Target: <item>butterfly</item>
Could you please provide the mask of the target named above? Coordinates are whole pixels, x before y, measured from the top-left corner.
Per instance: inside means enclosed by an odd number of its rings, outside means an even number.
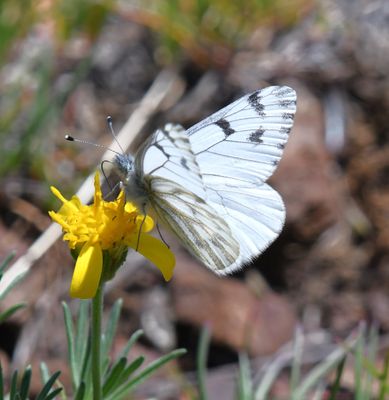
[[[187,130],[179,125],[169,124],[153,133],[139,149],[135,155],[117,154],[114,161],[115,168],[120,177],[128,199],[136,204],[139,210],[153,215],[174,233],[185,247],[207,267],[219,275],[225,275],[241,268],[263,252],[278,236],[284,224],[285,208],[280,195],[266,183],[278,165],[291,130],[296,109],[296,93],[292,88],[284,86],[272,86],[251,93],[235,101]]]

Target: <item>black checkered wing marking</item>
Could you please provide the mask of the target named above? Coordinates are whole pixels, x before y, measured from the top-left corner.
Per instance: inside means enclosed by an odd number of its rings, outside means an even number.
[[[164,128],[156,131],[138,152],[136,158],[136,170],[141,172],[142,176],[150,175],[168,180],[174,182],[187,190],[192,192],[202,199],[206,198],[205,190],[197,161],[192,151],[190,142],[185,130],[180,125],[168,124]]]
[[[241,98],[190,128],[187,132],[190,138],[193,152],[199,165],[206,187],[208,176],[215,175],[215,165],[217,165],[217,173],[220,178],[245,178],[249,182],[265,182],[274,171],[280,160],[291,130],[296,109],[296,94],[294,90],[285,86],[275,86],[256,91]]]

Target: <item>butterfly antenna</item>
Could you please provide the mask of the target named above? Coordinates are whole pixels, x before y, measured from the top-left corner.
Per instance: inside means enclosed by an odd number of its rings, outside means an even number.
[[[107,120],[108,127],[115,141],[122,152],[123,156],[125,153],[125,152],[120,143],[114,131],[113,126],[113,121],[111,116],[109,116],[108,115]]]
[[[69,141],[74,142],[85,144],[92,145],[96,147],[111,151],[112,152],[118,155],[122,155],[120,153],[106,146],[95,143],[88,141],[76,138],[75,138],[72,136],[67,134],[66,136],[65,134],[65,140]]]

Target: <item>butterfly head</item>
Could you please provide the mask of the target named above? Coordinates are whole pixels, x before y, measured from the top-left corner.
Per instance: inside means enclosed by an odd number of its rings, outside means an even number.
[[[123,154],[117,154],[114,158],[114,165],[116,169],[116,171],[122,180],[123,181],[129,180],[128,179],[128,177],[133,173],[134,169],[134,159],[131,155]]]
[[[121,180],[121,184],[125,191],[127,199],[133,202],[141,212],[146,213],[146,206],[148,203],[148,196],[147,191],[142,180],[138,175],[136,170],[133,156],[124,154],[117,154],[113,161],[115,169]]]

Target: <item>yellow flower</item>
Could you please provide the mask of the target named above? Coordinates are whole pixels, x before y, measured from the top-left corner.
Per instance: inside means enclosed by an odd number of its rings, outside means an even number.
[[[154,223],[150,217],[139,214],[136,207],[132,203],[126,202],[125,195],[122,190],[115,201],[108,202],[103,199],[98,172],[96,173],[94,182],[95,190],[94,201],[92,205],[83,205],[78,197],[74,196],[69,200],[63,197],[61,193],[55,187],[51,187],[53,194],[64,203],[58,212],[50,211],[49,215],[53,220],[61,225],[64,233],[63,240],[67,241],[73,255],[77,258],[70,289],[70,296],[80,298],[93,298],[101,280],[105,281],[112,278],[119,267],[123,264],[129,247],[133,248],[150,260],[159,268],[166,281],[171,279],[175,263],[174,255],[163,242],[146,233],[153,229]]]

